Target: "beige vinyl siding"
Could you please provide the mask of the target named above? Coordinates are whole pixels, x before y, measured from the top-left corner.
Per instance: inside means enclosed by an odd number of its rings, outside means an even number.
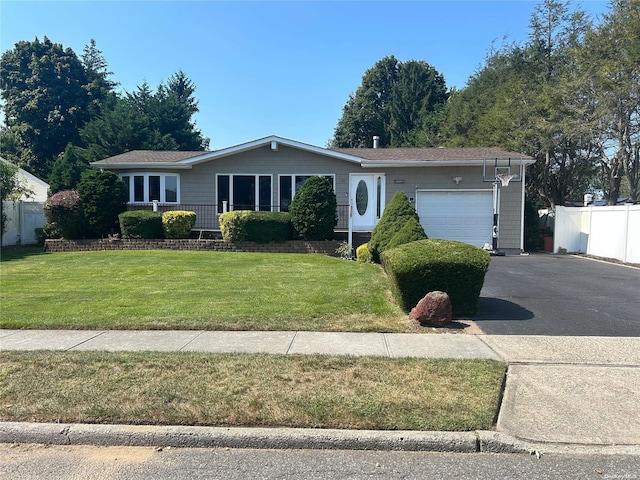
[[[216,200],[216,176],[221,174],[248,175],[272,175],[272,196],[274,205],[279,203],[278,192],[278,175],[307,174],[335,175],[335,185],[338,204],[343,205],[348,203],[348,185],[350,172],[363,171],[359,165],[280,145],[277,151],[273,151],[267,146],[253,150],[195,165],[193,169],[181,172],[181,199],[184,204],[213,204]]]

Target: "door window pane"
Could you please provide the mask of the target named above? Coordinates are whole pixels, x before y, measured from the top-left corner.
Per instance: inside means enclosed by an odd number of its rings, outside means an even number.
[[[173,203],[177,202],[177,195],[178,187],[177,176],[165,176],[165,202],[173,202]]]
[[[134,176],[134,202],[144,202],[144,176]]]
[[[219,175],[217,178],[218,202],[218,213],[223,213],[223,201],[227,201],[227,208],[229,208],[229,199],[230,201],[229,192],[229,175]]]
[[[264,211],[271,211],[272,196],[271,191],[271,176],[259,176],[259,210]]]

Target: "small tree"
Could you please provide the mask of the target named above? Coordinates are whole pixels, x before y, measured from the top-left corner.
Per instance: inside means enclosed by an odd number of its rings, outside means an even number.
[[[371,239],[368,244],[374,261],[379,264],[381,254],[388,246],[396,234],[400,232],[408,221],[413,218],[419,226],[419,218],[414,208],[404,192],[397,192],[386,207],[380,220],[377,225],[373,228]],[[397,241],[396,246],[404,242]]]
[[[126,210],[127,194],[126,185],[115,173],[107,171],[89,170],[82,174],[81,180],[78,185],[78,192],[82,201],[84,215],[88,226],[92,233],[99,237],[103,237],[111,233],[117,232],[119,228],[118,215]]]
[[[305,240],[326,240],[332,238],[334,230],[338,220],[337,213],[337,200],[330,180],[324,177],[314,176],[306,180],[293,198],[289,211],[294,228],[300,237]]]
[[[0,229],[0,237],[4,234],[6,230],[7,216],[4,210],[4,201],[16,199],[21,195],[26,193],[27,197],[33,193],[20,181],[18,174],[18,167],[8,161],[0,160],[0,216],[1,220]]]

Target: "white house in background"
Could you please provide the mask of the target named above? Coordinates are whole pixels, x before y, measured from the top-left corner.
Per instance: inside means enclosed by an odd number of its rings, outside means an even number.
[[[248,210],[287,211],[295,192],[310,175],[326,176],[332,183],[337,197],[339,222],[336,230],[363,233],[371,232],[391,198],[398,191],[403,191],[413,203],[428,236],[461,241],[482,247],[486,243],[492,244],[494,213],[499,213],[500,250],[523,250],[525,167],[533,163],[533,158],[499,148],[375,148],[367,148],[327,149],[276,136],[270,136],[214,151],[132,151],[92,163],[92,167],[113,170],[125,181],[129,191],[129,209],[149,209],[152,202],[157,202],[161,210],[174,209],[194,210],[197,214],[196,229],[219,229],[218,215],[227,210]],[[509,186],[497,188],[496,175],[512,176]]]
[[[21,183],[24,185],[28,193],[24,194],[16,201],[5,201],[4,210],[7,216],[7,229],[2,238],[2,246],[32,244],[36,244],[37,240],[35,234],[35,229],[44,227],[45,223],[43,209],[43,205],[47,198],[49,188],[49,184],[28,172],[20,168],[17,173]],[[8,163],[6,160],[0,157],[0,161]]]

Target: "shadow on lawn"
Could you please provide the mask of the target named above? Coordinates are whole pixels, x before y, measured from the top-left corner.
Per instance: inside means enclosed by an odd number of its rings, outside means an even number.
[[[48,253],[44,251],[43,247],[39,246],[30,245],[28,246],[8,246],[2,247],[0,254],[0,262],[2,263],[14,260],[20,260],[29,257]]]

